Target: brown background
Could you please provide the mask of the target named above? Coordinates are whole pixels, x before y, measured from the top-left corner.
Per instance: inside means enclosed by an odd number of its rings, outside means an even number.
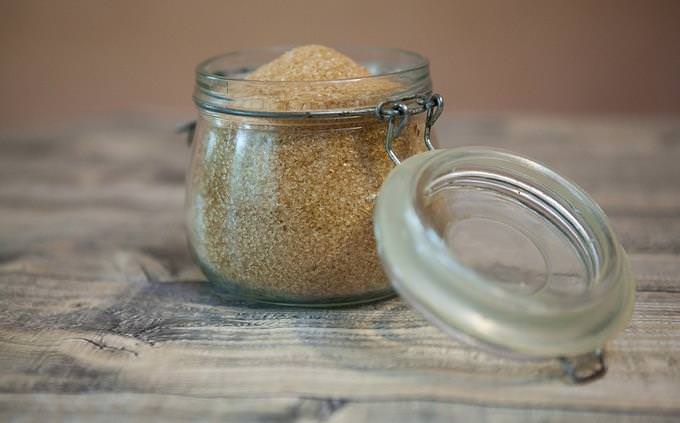
[[[110,1],[30,1],[2,1],[0,13],[0,128],[15,128],[67,119],[82,119],[101,114],[148,111],[190,115],[194,65],[202,59],[225,51],[265,45],[314,43],[393,46],[418,51],[430,58],[437,89],[444,94],[448,102],[447,112],[513,112],[590,114],[680,114],[680,2],[676,1],[416,1],[337,0],[333,1]]]

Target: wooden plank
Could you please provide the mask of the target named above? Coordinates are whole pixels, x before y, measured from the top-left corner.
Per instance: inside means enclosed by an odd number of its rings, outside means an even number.
[[[557,362],[522,362],[495,357],[454,341],[428,323],[399,299],[361,307],[327,310],[270,307],[214,297],[186,253],[182,220],[183,175],[187,152],[180,138],[158,130],[165,122],[74,128],[50,136],[0,135],[0,412],[1,418],[114,420],[227,419],[242,421],[389,421],[448,421],[455,418],[493,421],[589,419],[608,421],[665,421],[680,417],[680,173],[680,121],[579,121],[515,118],[506,120],[477,118],[443,121],[438,138],[450,146],[468,140],[521,152],[544,161],[588,189],[608,213],[631,258],[638,283],[638,300],[631,326],[607,347],[608,375],[595,383],[576,387],[562,383]]]
[[[481,404],[466,404],[416,400],[384,401],[351,401],[314,397],[303,397],[219,398],[200,398],[188,396],[147,394],[142,396],[128,393],[108,394],[97,393],[76,395],[40,394],[30,396],[22,395],[0,395],[0,418],[14,416],[30,407],[33,421],[55,421],[55,417],[73,420],[116,422],[131,420],[148,422],[185,421],[197,420],[206,421],[267,422],[305,422],[320,421],[336,423],[373,422],[391,423],[397,421],[433,423],[457,421],[488,422],[540,421],[545,422],[580,421],[605,421],[609,419],[625,423],[657,423],[678,421],[671,416],[626,414],[604,414],[592,411],[508,408],[488,406]]]

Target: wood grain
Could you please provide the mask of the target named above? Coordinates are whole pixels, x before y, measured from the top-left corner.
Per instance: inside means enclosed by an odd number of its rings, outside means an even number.
[[[214,296],[186,252],[183,224],[183,176],[188,153],[181,137],[171,134],[172,122],[131,118],[61,129],[48,134],[0,134],[0,420],[36,421],[74,419],[107,421],[134,420],[333,421],[543,421],[586,420],[636,422],[679,420],[680,414],[680,121],[662,120],[623,121],[472,117],[438,122],[441,145],[489,145],[509,149],[541,160],[586,188],[605,209],[630,256],[638,282],[637,304],[631,325],[606,347],[609,372],[604,379],[581,387],[562,383],[557,362],[521,362],[494,357],[450,339],[397,299],[362,307],[325,310],[268,307]]]

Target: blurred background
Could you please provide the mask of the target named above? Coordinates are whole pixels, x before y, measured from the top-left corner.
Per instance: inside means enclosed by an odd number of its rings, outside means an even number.
[[[191,98],[194,66],[201,60],[230,50],[269,45],[317,43],[333,45],[356,44],[399,47],[420,52],[430,59],[436,88],[447,98],[447,113],[514,113],[588,115],[680,115],[680,1],[563,1],[497,0],[475,1],[373,1],[359,0],[327,1],[145,1],[133,0],[105,1],[77,1],[3,0],[0,21],[0,128],[23,128],[104,115],[139,113],[155,113],[189,117],[194,113]]]

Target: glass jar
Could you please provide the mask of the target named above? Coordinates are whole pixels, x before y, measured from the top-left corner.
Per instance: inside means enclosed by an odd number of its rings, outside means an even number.
[[[249,72],[283,53],[284,47],[233,53],[208,60],[198,66],[194,99],[199,109],[188,176],[186,210],[189,246],[197,262],[213,286],[220,292],[265,302],[314,306],[337,305],[366,302],[390,296],[393,292],[376,254],[372,217],[374,200],[393,164],[384,151],[388,125],[393,132],[393,159],[407,157],[427,149],[424,140],[426,113],[419,113],[399,126],[386,124],[386,116],[375,115],[378,103],[389,114],[392,99],[423,99],[432,95],[428,63],[421,55],[392,49],[357,48],[343,51],[369,68],[374,76],[344,80],[312,82],[266,82],[243,79]]]

